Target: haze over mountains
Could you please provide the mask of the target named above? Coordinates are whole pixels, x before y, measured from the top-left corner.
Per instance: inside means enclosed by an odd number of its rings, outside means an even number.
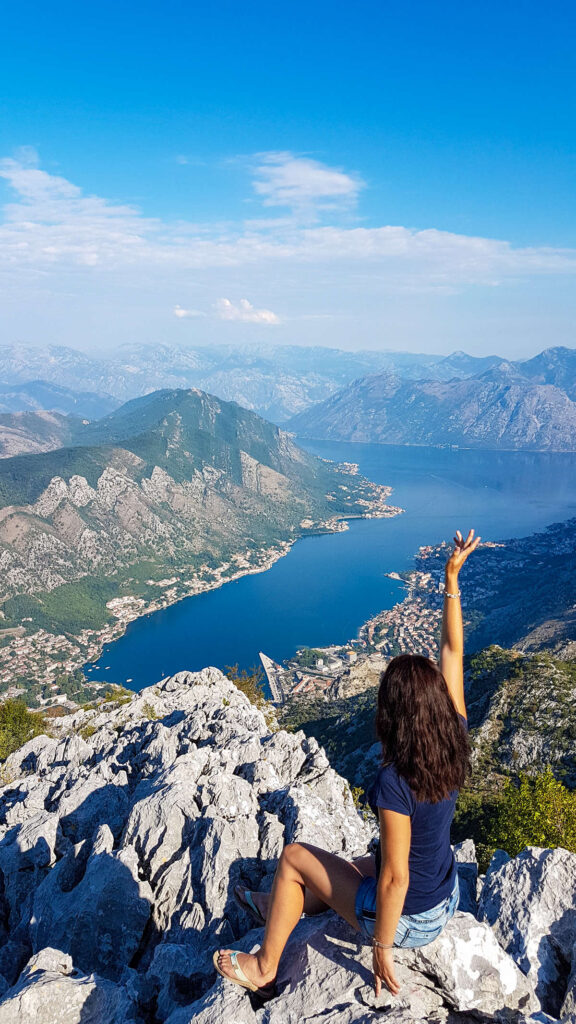
[[[30,401],[5,407],[5,411],[17,411],[34,407],[78,414],[92,419],[109,412],[114,405],[155,390],[195,387],[229,401],[234,401],[266,418],[278,423],[322,400],[357,378],[383,370],[392,370],[407,378],[417,379],[426,376],[441,380],[470,375],[498,364],[499,357],[476,358],[459,351],[448,357],[388,351],[367,351],[349,352],[331,348],[292,346],[225,346],[190,348],[161,345],[132,345],[120,346],[114,354],[94,356],[60,346],[37,348],[15,345],[0,348],[0,379],[13,388],[16,383],[38,390],[39,382],[48,382],[75,392],[96,392],[91,396],[77,395],[77,408],[63,407],[64,396],[48,394],[34,406]],[[92,403],[113,403],[106,409],[89,408],[89,397]],[[2,388],[0,384],[0,412],[2,408]],[[34,386],[26,383],[36,378]]]
[[[286,426],[300,436],[336,440],[397,444],[452,445],[465,447],[573,451],[576,445],[576,351],[564,348],[549,349],[529,361],[512,363],[503,361],[474,376],[446,381],[432,379],[406,380],[397,373],[383,372],[357,380],[325,401],[292,418]]]
[[[563,450],[575,448],[576,349],[551,348],[528,360],[509,362],[497,356],[475,357],[459,350],[446,357],[422,354],[366,351],[348,352],[335,349],[291,346],[188,348],[142,345],[123,346],[116,355],[93,357],[72,349],[53,346],[40,350],[15,345],[0,349],[0,391],[0,457],[47,450],[71,442],[71,425],[53,420],[48,431],[45,417],[9,417],[19,412],[48,411],[94,420],[103,417],[128,399],[160,390],[197,388],[240,405],[307,437],[393,443]]]

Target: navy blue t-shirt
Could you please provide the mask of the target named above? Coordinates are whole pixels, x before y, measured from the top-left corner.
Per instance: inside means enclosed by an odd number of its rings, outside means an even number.
[[[375,814],[381,808],[407,815],[411,818],[411,842],[409,856],[409,883],[402,914],[421,913],[435,906],[452,893],[455,881],[456,865],[450,841],[450,829],[458,794],[455,790],[449,798],[434,804],[427,801],[418,801],[406,780],[398,774],[396,766],[392,763],[381,768],[368,793],[369,802]],[[459,715],[466,729],[466,719]]]

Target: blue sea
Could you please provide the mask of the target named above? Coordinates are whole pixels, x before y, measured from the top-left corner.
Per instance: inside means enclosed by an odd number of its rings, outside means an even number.
[[[323,442],[299,442],[311,453],[336,461],[357,462],[364,476],[394,488],[389,501],[406,509],[402,515],[391,519],[353,520],[347,532],[303,538],[268,571],[246,577],[144,617],[130,624],[124,636],[104,649],[101,659],[85,669],[88,678],[122,684],[137,690],[179,670],[196,670],[211,664],[221,668],[235,664],[248,668],[258,663],[259,650],[281,662],[302,645],[319,646],[344,643],[354,638],[363,622],[382,609],[391,607],[402,598],[401,585],[387,578],[384,573],[409,569],[418,546],[451,538],[458,527],[464,533],[471,525],[487,540],[525,536],[555,522],[576,516],[576,455],[477,451]]]

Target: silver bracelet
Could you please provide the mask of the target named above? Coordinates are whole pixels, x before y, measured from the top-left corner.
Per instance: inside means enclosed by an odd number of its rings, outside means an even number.
[[[375,939],[373,939],[373,946],[375,946],[384,949],[390,949],[394,948],[394,944],[385,944]]]
[[[451,593],[444,591],[444,597],[449,598],[456,599],[460,597],[461,595],[461,591],[459,590],[455,593]]]

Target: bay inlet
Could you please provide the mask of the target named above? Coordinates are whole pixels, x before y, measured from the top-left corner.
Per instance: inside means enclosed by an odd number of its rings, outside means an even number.
[[[356,462],[365,477],[394,489],[389,501],[406,509],[402,515],[389,519],[352,520],[345,532],[303,538],[266,572],[245,576],[218,589],[189,598],[132,622],[121,638],[105,647],[98,661],[84,668],[88,678],[121,684],[137,690],[179,670],[197,670],[210,664],[220,668],[235,664],[246,669],[257,663],[260,650],[279,662],[290,656],[298,647],[346,643],[355,637],[364,620],[402,599],[402,585],[384,574],[408,569],[418,546],[451,538],[455,530],[474,526],[487,541],[522,536],[576,515],[576,455],[457,450],[327,442],[299,442],[311,453],[336,461]]]

